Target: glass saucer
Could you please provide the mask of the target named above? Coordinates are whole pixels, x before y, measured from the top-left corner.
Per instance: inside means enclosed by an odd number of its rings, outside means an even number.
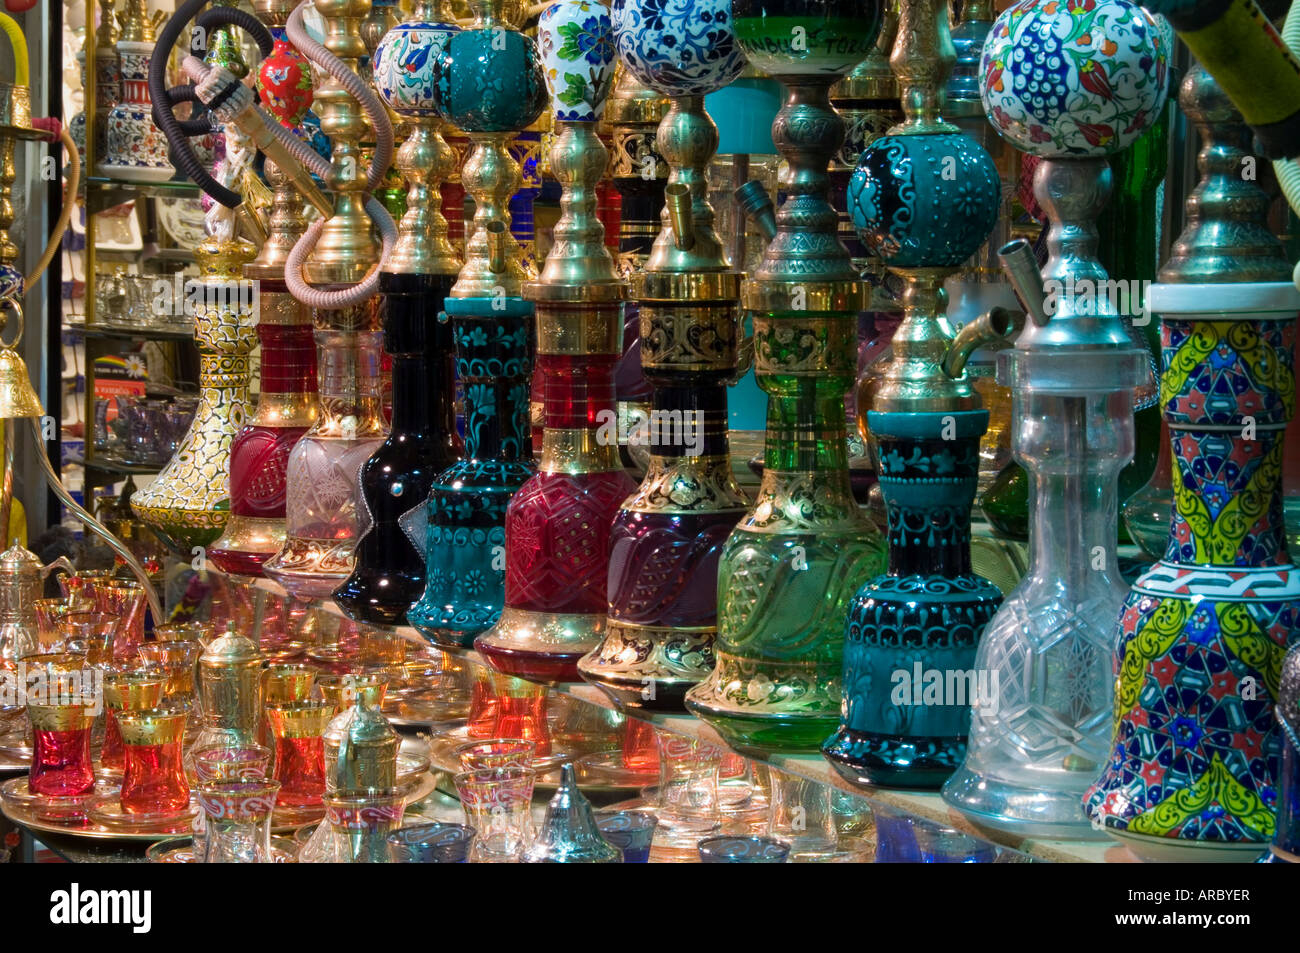
[[[103,781],[97,781],[93,789],[83,794],[63,797],[53,797],[31,792],[28,786],[28,778],[24,776],[10,779],[0,786],[0,798],[7,805],[17,810],[29,812],[38,820],[54,823],[78,823],[87,821],[89,804],[101,798],[118,796],[119,789],[118,785]]]
[[[273,814],[272,827],[277,828],[294,828],[319,821],[325,816],[325,808],[323,802],[319,804],[295,805],[276,805]]]
[[[152,863],[199,863],[194,854],[192,837],[177,837],[155,842],[146,851],[146,859]],[[293,841],[275,836],[272,840],[272,855],[274,863],[295,863],[298,846]]]
[[[192,798],[185,810],[169,812],[130,813],[121,808],[120,793],[97,800],[90,807],[90,816],[95,822],[111,828],[139,831],[145,829],[156,833],[190,831],[195,817],[199,812],[199,804]]]

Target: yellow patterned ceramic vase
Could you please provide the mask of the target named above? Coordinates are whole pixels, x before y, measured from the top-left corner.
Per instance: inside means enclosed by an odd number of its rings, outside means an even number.
[[[229,463],[232,438],[241,429],[250,410],[250,353],[256,343],[256,294],[253,283],[241,278],[243,266],[254,258],[256,249],[246,241],[207,239],[196,250],[201,276],[185,284],[183,300],[171,300],[171,307],[184,308],[194,316],[196,341],[200,352],[200,401],[192,424],[178,450],[154,482],[132,495],[131,506],[136,515],[173,549],[189,558],[194,548],[208,545],[222,534],[229,512]]]

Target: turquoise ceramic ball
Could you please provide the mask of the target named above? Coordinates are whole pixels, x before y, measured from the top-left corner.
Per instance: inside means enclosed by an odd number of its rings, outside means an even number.
[[[847,189],[851,216],[860,237],[887,265],[900,268],[959,267],[980,248],[995,224],[1000,206],[1001,184],[993,159],[970,137],[961,133],[921,135],[891,135],[878,138],[864,151]]]
[[[504,132],[524,129],[536,120],[549,101],[540,55],[534,40],[518,31],[490,29],[461,31],[451,36],[434,66],[434,98],[441,115],[464,132]]]

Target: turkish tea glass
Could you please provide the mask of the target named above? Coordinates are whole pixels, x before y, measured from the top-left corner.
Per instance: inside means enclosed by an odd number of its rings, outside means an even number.
[[[165,697],[170,706],[187,708],[192,706],[195,692],[195,666],[204,648],[200,642],[191,640],[142,643],[138,648],[138,655],[143,665],[147,670],[159,672],[167,678]]]
[[[57,624],[62,651],[85,655],[88,662],[97,665],[112,659],[119,620],[110,614],[93,610],[71,609],[60,614]]]
[[[531,740],[515,738],[497,738],[463,744],[457,747],[454,752],[464,771],[517,767],[530,768],[536,752],[536,744]]]
[[[385,699],[388,683],[388,675],[381,673],[349,673],[345,674],[321,674],[314,679],[313,693],[333,707],[336,713],[359,704],[369,708],[382,708]]]
[[[406,827],[388,835],[388,840],[392,861],[402,863],[466,863],[477,832],[473,827],[451,823],[435,822]]]
[[[498,684],[496,716],[490,737],[505,738],[518,738],[533,741],[536,747],[535,756],[539,758],[548,757],[553,750],[547,716],[548,690],[547,686],[516,677],[504,676]]]
[[[206,746],[195,750],[192,756],[195,775],[199,783],[215,781],[242,781],[266,778],[271,774],[272,750],[262,745],[245,744],[241,745],[218,745]]]
[[[144,589],[138,581],[96,577],[88,583],[89,594],[99,612],[112,616],[118,623],[113,637],[112,650],[113,657],[120,660],[135,660],[138,650],[144,643],[144,620],[146,601]]]
[[[519,862],[536,835],[530,813],[536,774],[531,768],[511,767],[464,772],[455,776],[455,786],[469,824],[479,832],[471,852],[471,861],[479,863],[504,863]]]
[[[63,651],[63,634],[59,627],[59,622],[66,613],[76,610],[93,610],[93,603],[88,600],[75,598],[50,598],[37,600],[33,603],[36,617],[39,651],[43,653],[51,653]]]
[[[281,785],[277,800],[278,807],[295,810],[320,808],[326,788],[325,771],[324,732],[335,711],[330,703],[313,701],[266,707],[274,741],[274,775]]]
[[[105,713],[104,738],[100,755],[100,763],[104,768],[120,769],[124,768],[124,753],[121,732],[117,720],[117,713],[123,710],[134,711],[154,709],[161,705],[167,681],[164,674],[141,670],[122,670],[105,672],[103,687]]]
[[[32,761],[28,779],[29,791],[49,797],[70,797],[88,793],[95,787],[91,749],[91,729],[99,704],[97,671],[87,668],[83,658],[75,654],[56,653],[29,656],[21,661],[25,673],[21,685],[26,694],[26,708],[33,732]]]
[[[702,837],[718,830],[722,823],[718,795],[718,784],[724,749],[703,740],[660,732],[658,736],[660,773],[658,791],[659,830],[656,839],[672,846],[693,846]]]
[[[606,841],[620,850],[624,863],[648,863],[658,818],[652,813],[645,811],[622,811],[615,813],[597,814],[597,821],[600,832]]]
[[[280,783],[274,779],[258,778],[214,779],[200,782],[197,788],[197,798],[203,811],[204,825],[202,861],[206,863],[275,863],[271,845],[272,820]]]
[[[404,810],[404,798],[398,793],[382,794],[348,795],[332,793],[324,795],[325,821],[330,830],[330,847],[324,852],[323,861],[339,863],[388,863],[391,858],[388,837],[400,828]]]
[[[121,732],[124,756],[123,781],[120,798],[122,811],[127,814],[148,815],[165,815],[182,813],[189,807],[190,792],[184,769],[182,746],[188,714],[184,710],[161,709],[118,711],[117,720]]]
[[[825,784],[794,776],[772,768],[766,768],[769,784],[769,808],[767,828],[768,836],[789,844],[794,851],[805,852],[833,849],[838,840],[836,821],[832,800],[832,788]]]

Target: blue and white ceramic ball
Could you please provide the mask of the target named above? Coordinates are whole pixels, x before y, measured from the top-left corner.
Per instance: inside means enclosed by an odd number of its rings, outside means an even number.
[[[1139,138],[1158,118],[1167,93],[1169,48],[1165,33],[1148,12],[1127,0],[1022,0],[999,15],[985,41],[981,62],[981,98],[990,121],[1000,134],[1021,150],[1044,157],[1103,156],[1121,151]]]
[[[984,148],[966,134],[949,134],[884,136],[876,139],[863,153],[848,185],[848,204],[853,223],[864,243],[889,266],[901,268],[936,267],[959,267],[979,249],[994,226],[1000,206],[1001,183],[996,166]]]
[[[707,95],[730,84],[745,68],[745,56],[734,35],[731,0],[614,0],[613,23],[617,38],[618,56],[637,81],[667,96]]]
[[[418,116],[437,116],[435,89],[435,64],[451,36],[461,31],[455,23],[409,21],[397,24],[385,34],[375,52],[372,63],[376,90],[392,109],[399,114]]]

